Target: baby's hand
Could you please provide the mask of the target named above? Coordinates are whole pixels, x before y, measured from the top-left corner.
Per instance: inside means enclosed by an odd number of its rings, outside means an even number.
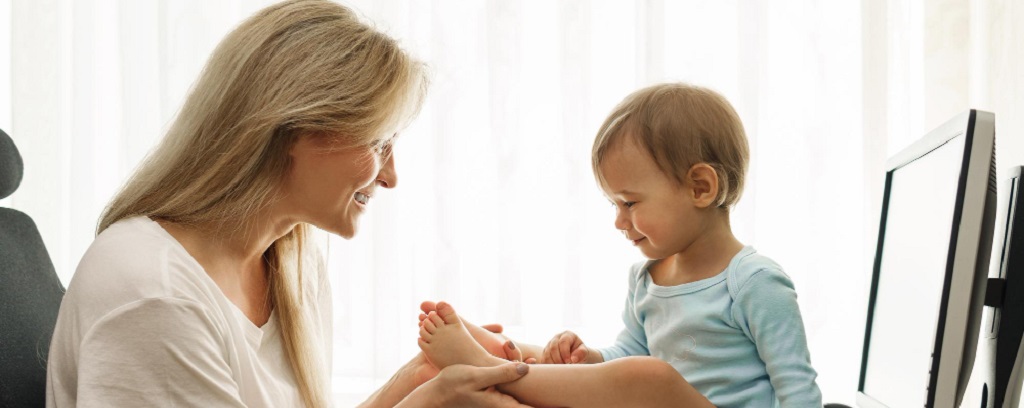
[[[593,360],[589,349],[576,334],[570,331],[566,331],[555,336],[545,347],[542,353],[542,359],[541,363],[548,364],[571,364],[597,362],[588,360]]]

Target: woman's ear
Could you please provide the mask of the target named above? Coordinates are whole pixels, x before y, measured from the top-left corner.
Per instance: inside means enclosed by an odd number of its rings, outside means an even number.
[[[698,208],[708,208],[716,203],[719,190],[718,178],[716,170],[710,165],[706,163],[697,163],[688,170],[686,177],[687,184],[686,188],[691,197]]]

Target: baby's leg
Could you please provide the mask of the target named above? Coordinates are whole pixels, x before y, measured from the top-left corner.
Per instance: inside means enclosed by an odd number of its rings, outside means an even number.
[[[499,385],[498,389],[523,403],[538,407],[587,407],[591,408],[616,407],[712,407],[709,401],[684,380],[669,364],[652,357],[629,357],[598,364],[574,365],[531,365],[529,374],[515,382]],[[466,364],[478,366],[493,366],[503,364],[504,360],[490,355],[472,337],[452,307],[443,302],[422,321],[419,345],[433,364],[440,368],[455,364]]]
[[[538,407],[588,407],[592,408],[613,407],[685,407],[689,408],[714,407],[711,403],[693,387],[666,362],[651,357],[629,357],[596,364],[553,365],[549,364],[531,365],[529,373],[515,382],[499,385],[498,389],[525,404]]]
[[[421,321],[419,345],[427,357],[436,367],[441,368],[456,364],[465,364],[483,367],[504,364],[506,360],[493,356],[474,339],[453,308],[445,302],[438,303],[436,311],[429,312],[426,318]]]

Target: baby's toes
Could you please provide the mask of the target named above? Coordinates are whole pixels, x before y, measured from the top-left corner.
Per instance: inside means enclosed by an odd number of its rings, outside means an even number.
[[[456,324],[460,322],[459,318],[454,309],[451,305],[445,302],[441,302],[437,304],[437,313],[443,321],[447,324]]]
[[[424,320],[421,326],[421,331],[427,332],[428,334],[432,334],[437,332],[437,327],[432,320],[428,319]]]
[[[445,321],[439,316],[437,312],[432,311],[428,315],[427,319],[425,321],[431,322],[434,327],[441,327],[445,325]]]

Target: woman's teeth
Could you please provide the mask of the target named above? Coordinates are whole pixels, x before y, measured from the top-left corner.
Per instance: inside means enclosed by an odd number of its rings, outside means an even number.
[[[354,197],[356,201],[360,203],[361,204],[365,205],[367,204],[370,197],[368,195],[358,192],[356,192]]]

